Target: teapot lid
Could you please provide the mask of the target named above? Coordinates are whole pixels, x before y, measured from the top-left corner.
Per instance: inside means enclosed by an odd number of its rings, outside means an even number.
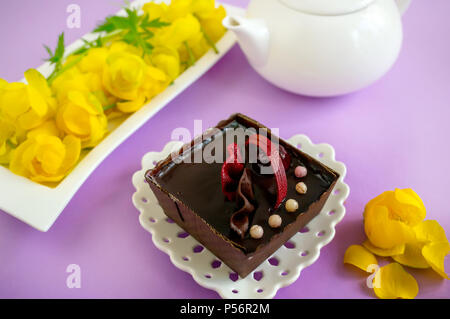
[[[279,0],[280,2],[294,10],[300,11],[311,14],[320,15],[339,15],[351,13],[362,9],[366,7],[370,4],[376,0]]]

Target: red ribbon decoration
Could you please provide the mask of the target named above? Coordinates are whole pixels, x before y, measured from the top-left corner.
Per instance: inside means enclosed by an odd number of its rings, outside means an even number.
[[[264,136],[258,134],[254,134],[249,137],[247,144],[253,144],[255,145],[265,152],[268,157],[276,179],[277,187],[277,200],[274,209],[278,208],[286,197],[287,195],[287,179],[285,171],[285,167],[282,159],[278,150],[279,149],[272,149],[272,145],[271,141]],[[290,163],[290,157],[289,160]]]
[[[290,162],[290,157],[284,149],[282,149],[284,157],[280,156],[280,152],[275,148],[272,149],[272,143],[267,137],[257,134],[252,134],[245,145],[251,144],[255,145],[265,152],[268,157],[276,179],[277,187],[277,200],[274,209],[276,209],[281,205],[287,194],[287,180],[285,171],[288,167]],[[229,155],[222,167],[221,175],[222,185],[222,191],[229,201],[236,199],[236,190],[241,176],[244,169],[244,165],[242,159],[239,146],[235,143],[227,145],[227,151]]]
[[[221,175],[222,187],[222,191],[227,198],[227,199],[231,201],[235,199],[236,195],[236,190],[242,173],[244,168],[243,160],[242,159],[239,146],[235,143],[232,143],[227,146],[227,151],[229,155],[225,162],[222,166]]]

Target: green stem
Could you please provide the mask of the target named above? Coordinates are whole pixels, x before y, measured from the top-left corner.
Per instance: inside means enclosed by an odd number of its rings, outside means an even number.
[[[108,41],[121,34],[123,32],[121,31],[116,31],[102,37],[101,38],[102,46],[108,42]]]
[[[53,71],[47,79],[48,83],[51,84],[54,80],[56,78],[64,72],[71,68],[80,62],[83,57],[88,53],[84,52],[72,61],[66,65],[62,67],[61,67],[60,63],[59,65],[55,65],[55,67]],[[122,33],[122,31],[118,32],[114,32],[103,37],[101,39],[102,46],[109,41],[115,37],[116,37]],[[70,56],[74,55],[73,53],[68,55]]]
[[[14,144],[8,139],[7,138],[6,143],[13,149],[15,149],[17,146]]]
[[[219,51],[216,46],[214,42],[205,31],[201,24],[200,25],[200,29],[204,37],[207,42],[212,48],[216,54],[219,54]],[[200,18],[196,15],[195,16],[200,23]]]
[[[49,81],[49,80],[54,78],[56,73],[60,70],[61,66],[61,64],[60,63],[56,63],[54,68],[51,74],[47,77],[47,81]],[[50,85],[50,82],[49,83]]]
[[[192,51],[187,42],[188,41],[184,41],[184,44],[188,53],[189,58],[188,62],[189,66],[190,66],[194,65],[196,60],[194,55]]]
[[[219,50],[217,48],[215,44],[205,31],[204,30],[202,26],[201,28],[201,32],[202,32],[204,37],[207,42],[212,48],[216,54],[219,54]]]
[[[114,103],[103,107],[104,112],[105,111],[113,108],[116,107],[116,103]]]
[[[78,56],[67,64],[55,71],[47,78],[49,85],[60,75],[64,72],[73,67],[77,64],[85,57],[86,53],[85,53]]]

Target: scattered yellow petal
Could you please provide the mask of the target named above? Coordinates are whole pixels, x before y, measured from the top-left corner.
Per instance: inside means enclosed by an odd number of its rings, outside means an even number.
[[[426,220],[414,227],[415,234],[418,241],[427,243],[432,242],[446,242],[448,241],[444,230],[437,221],[433,220]]]
[[[444,260],[447,255],[450,251],[450,244],[447,242],[441,242],[439,243],[432,243],[425,245],[422,249],[422,254],[425,259],[432,268],[434,270],[441,276],[446,279],[450,280],[449,275],[445,272],[444,265]]]
[[[392,256],[393,259],[399,263],[405,266],[413,267],[414,268],[425,269],[431,267],[422,255],[422,249],[424,244],[420,242],[413,242],[405,244],[405,249],[403,254]]]
[[[366,272],[371,272],[370,268],[369,266],[378,264],[376,257],[369,251],[361,245],[352,245],[347,248],[344,257],[344,263],[351,264],[357,267]]]
[[[401,244],[393,247],[394,248],[385,249],[374,246],[369,240],[365,240],[367,241],[363,242],[363,246],[371,252],[376,255],[384,257],[392,256],[396,255],[403,254],[405,249],[405,244]]]
[[[375,276],[374,285],[374,291],[377,296],[382,299],[395,299],[399,298],[406,299],[414,299],[417,295],[419,290],[417,282],[412,275],[406,272],[400,264],[396,263],[391,263],[380,268]]]

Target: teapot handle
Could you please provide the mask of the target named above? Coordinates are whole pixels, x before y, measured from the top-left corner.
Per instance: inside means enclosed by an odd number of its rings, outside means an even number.
[[[403,15],[404,13],[408,8],[411,3],[411,0],[395,0],[399,9],[400,13]]]

